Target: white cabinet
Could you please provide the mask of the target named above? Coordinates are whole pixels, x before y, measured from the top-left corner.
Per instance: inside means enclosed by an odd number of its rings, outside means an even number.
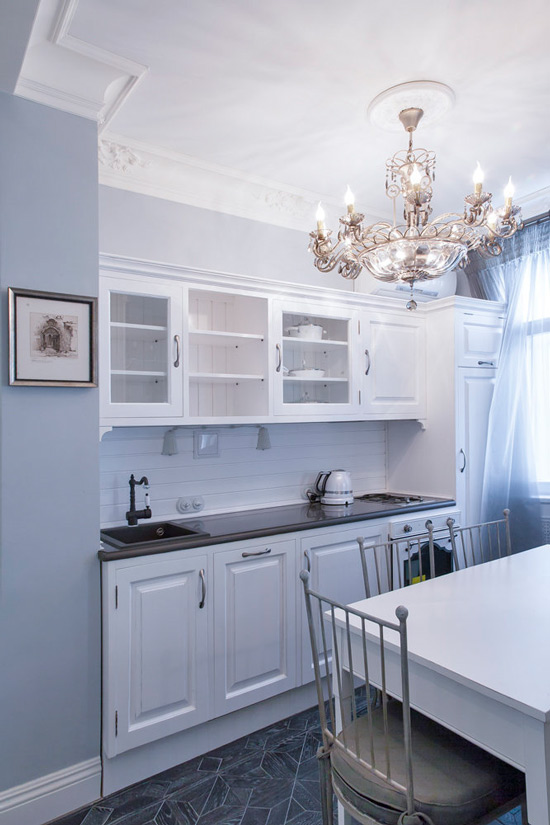
[[[211,714],[210,685],[211,666],[208,639],[207,556],[179,553],[103,564],[104,656],[103,668],[104,688],[103,728],[104,750],[109,757],[182,730],[205,721]]]
[[[504,315],[489,317],[483,311],[465,310],[458,315],[456,329],[456,358],[458,367],[475,367],[496,368],[498,364],[504,326]]]
[[[328,528],[304,535],[300,540],[300,549],[298,557],[299,569],[307,569],[310,573],[310,585],[312,589],[323,594],[328,594],[335,600],[345,604],[365,598],[362,568],[357,540],[359,536],[364,537],[366,546],[377,544],[387,540],[388,527],[387,522],[373,520],[343,526],[339,528]],[[303,685],[314,680],[314,674],[308,625],[301,582],[298,609],[301,616],[302,634],[301,677]]]
[[[425,319],[421,316],[404,312],[399,313],[383,312],[369,310],[362,315],[361,321],[364,350],[362,402],[364,411],[370,418],[424,418],[426,414],[426,362]]]
[[[342,420],[418,418],[425,417],[425,317],[394,308],[388,311],[382,298],[379,309],[372,306],[373,297],[350,295],[335,298],[331,293],[316,295],[316,300],[283,299],[280,291],[253,283],[232,288],[183,277],[171,280],[126,272],[118,276],[104,271],[100,281],[100,389],[102,426],[252,423],[310,420]]]
[[[282,540],[276,536],[274,542],[267,539],[263,542],[249,541],[233,545],[228,550],[218,549],[214,556],[214,619],[215,659],[214,702],[216,715],[221,715],[275,695],[296,686],[296,662],[297,656],[295,602],[296,587],[294,539]]]
[[[497,372],[489,364],[498,361],[504,321],[504,305],[468,298],[455,297],[432,303],[427,309],[427,414],[424,429],[415,422],[398,421],[390,423],[388,430],[388,485],[390,489],[419,491],[429,495],[453,497],[462,513],[463,523],[479,523],[489,414]]]
[[[342,418],[359,412],[359,396],[356,375],[356,360],[358,352],[358,323],[356,311],[350,308],[319,305],[309,302],[279,302],[274,302],[273,315],[272,356],[274,360],[274,411],[276,415],[288,415],[309,417],[335,415]]]
[[[268,361],[267,356],[268,298],[204,288],[189,290],[189,334],[187,360],[189,371],[189,403],[185,416],[201,422],[231,418],[247,419],[264,418],[269,414],[269,384],[267,378]]]
[[[183,415],[183,389],[184,291],[181,285],[132,279],[109,279],[100,280],[100,399],[102,419],[117,420],[130,417],[136,419],[153,416],[161,418]]]
[[[469,524],[479,523],[481,514],[481,503],[489,414],[496,378],[496,371],[491,369],[469,368],[459,367],[457,371],[456,397],[457,403],[457,421],[456,436],[457,458],[457,497]]]

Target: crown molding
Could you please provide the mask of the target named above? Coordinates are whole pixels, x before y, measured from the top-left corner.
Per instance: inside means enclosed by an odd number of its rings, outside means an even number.
[[[78,7],[79,0],[42,0],[38,11],[19,79],[15,90],[15,94],[45,105],[97,121],[100,131],[105,128],[128,97],[132,93],[149,71],[148,67],[88,43],[70,34],[70,28]]]
[[[188,156],[105,132],[99,142],[99,183],[105,185],[180,203],[301,231],[310,231],[314,226],[314,213],[320,198],[318,194],[283,185],[257,176],[247,175],[230,168],[210,163]],[[324,204],[341,210],[341,204],[323,197]]]

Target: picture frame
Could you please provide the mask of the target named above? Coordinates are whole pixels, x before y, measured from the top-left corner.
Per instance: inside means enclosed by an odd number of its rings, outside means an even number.
[[[9,333],[9,384],[16,386],[80,387],[97,387],[97,298],[78,295],[21,289],[10,287],[8,291]]]

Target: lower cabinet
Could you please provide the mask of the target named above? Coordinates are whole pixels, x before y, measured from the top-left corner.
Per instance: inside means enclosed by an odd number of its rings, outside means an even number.
[[[211,716],[210,693],[208,689],[210,664],[208,637],[208,612],[206,593],[208,559],[207,555],[174,557],[170,554],[164,557],[154,556],[103,565],[104,641],[104,690],[103,715],[104,749],[109,757],[203,722]]]
[[[295,568],[295,540],[245,543],[214,555],[214,715],[221,715],[283,692],[296,686],[296,662],[297,656],[295,602],[296,585]]]
[[[232,542],[205,548],[103,562],[103,750],[109,758],[313,681],[314,676],[299,570],[310,568],[313,587],[345,603],[364,598],[360,560],[356,538],[361,535],[372,544],[384,540],[388,525],[373,520],[337,528],[318,529],[258,540]]]
[[[388,524],[370,520],[333,531],[329,527],[313,536],[306,534],[300,541],[299,568],[310,571],[310,588],[345,604],[364,599],[365,594],[360,556],[358,548],[357,537],[363,537],[367,546],[387,540]],[[303,592],[299,592],[300,625],[302,630],[301,680],[303,685],[314,680],[313,662]]]

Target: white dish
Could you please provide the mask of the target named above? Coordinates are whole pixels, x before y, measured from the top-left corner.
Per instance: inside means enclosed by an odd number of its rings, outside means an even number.
[[[309,339],[321,340],[324,333],[323,326],[309,323],[303,323],[298,325],[287,328],[286,333],[289,337]]]
[[[291,370],[289,374],[291,377],[300,378],[321,378],[325,375],[325,371],[323,369],[313,368],[305,368],[303,369]]]

